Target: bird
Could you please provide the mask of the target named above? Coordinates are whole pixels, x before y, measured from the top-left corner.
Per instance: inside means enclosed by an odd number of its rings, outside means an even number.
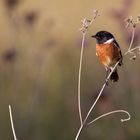
[[[97,32],[94,36],[93,34],[91,37],[96,39],[96,54],[99,59],[100,63],[105,67],[106,71],[106,79],[109,73],[110,73],[117,62],[119,61],[118,65],[121,66],[122,64],[123,57],[122,54],[121,49],[115,38],[113,34],[107,31],[101,31]],[[117,82],[119,79],[118,71],[117,70],[117,66],[114,71],[112,73],[110,77],[111,82]]]

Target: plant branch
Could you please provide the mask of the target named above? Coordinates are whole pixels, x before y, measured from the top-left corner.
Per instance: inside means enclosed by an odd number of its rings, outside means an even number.
[[[9,112],[11,124],[13,134],[14,138],[14,140],[18,140],[17,139],[14,127],[13,119],[12,114],[11,105],[9,105]]]
[[[80,120],[81,126],[83,122],[81,108],[81,73],[82,67],[83,57],[83,53],[85,41],[85,38],[88,28],[99,15],[100,17],[99,11],[97,10],[95,10],[94,13],[92,20],[89,20],[85,19],[81,20],[82,24],[81,28],[79,29],[82,33],[82,40],[80,57],[79,67],[79,71],[78,74],[79,72],[78,77],[78,108]]]
[[[103,91],[106,86],[109,79],[111,75],[119,63],[121,61],[119,60],[115,65],[109,74],[104,83],[95,101],[92,105],[87,114],[83,122],[83,123],[79,129],[77,134],[75,140],[78,140],[80,134],[83,128],[86,123],[88,118],[92,111],[94,107],[98,101]]]
[[[108,81],[111,75],[114,71],[118,65],[119,63],[122,59],[120,59],[115,65],[111,71],[106,79],[106,80],[102,88],[95,101],[91,107],[88,113],[87,112],[87,116],[89,114],[90,116],[90,113],[99,99],[104,89],[105,88]],[[137,26],[133,26],[133,31],[131,40],[128,50],[124,53],[123,58],[125,56],[129,53],[134,53],[135,50],[140,50],[140,46],[133,48],[132,47],[134,41],[135,33],[135,27]],[[130,120],[130,114],[126,111],[122,111],[128,114],[129,118],[127,120],[126,118],[126,122],[128,120]],[[109,115],[111,113],[110,111]],[[98,116],[97,120],[99,118]]]
[[[96,118],[87,124],[89,125],[104,117],[110,115],[117,113],[124,113],[128,115],[128,118],[124,119],[121,119],[121,122],[123,122],[127,121],[131,119],[131,117],[129,113],[130,112],[128,112],[124,110],[114,110],[116,111],[112,111],[104,114]]]
[[[131,28],[133,29],[132,34],[132,36],[130,44],[128,51],[132,48],[132,45],[134,41],[135,33],[135,27]]]
[[[78,140],[79,137],[82,131],[82,130],[87,122],[88,119],[94,107],[98,101],[107,84],[108,80],[109,82],[110,77],[118,65],[122,60],[121,58],[114,66],[113,68],[106,79],[97,97],[95,101],[90,108],[84,120],[79,129],[75,138],[75,140]],[[138,20],[136,21],[138,22],[133,22],[133,19],[132,18],[130,19],[131,18],[127,19],[127,28],[130,25],[132,25],[133,29],[131,41],[128,49],[124,54],[122,58],[126,56],[127,54],[132,53],[134,54],[134,57],[136,53],[133,51],[138,51],[136,50],[140,51],[140,46],[133,48],[132,47],[134,41],[135,33],[135,28],[138,23],[139,23],[140,19]],[[96,118],[92,121],[89,123],[87,124],[90,124],[104,117],[115,113],[122,112],[127,114],[128,116],[129,117],[125,119],[121,119],[122,122],[130,120],[131,116],[130,115],[127,111],[123,110],[114,110],[116,111],[109,112],[102,115]],[[91,25],[92,21],[93,23],[92,19],[89,23],[89,21],[85,19],[83,21],[83,25],[81,29],[82,33],[86,33],[87,31],[88,26]],[[78,98],[79,100],[78,102],[80,102],[80,97]],[[80,96],[80,93],[79,94],[78,96]],[[81,109],[80,106],[79,109]],[[84,37],[83,39],[85,39]],[[93,19],[94,21],[94,18]]]
[[[81,70],[83,57],[83,53],[85,38],[85,33],[83,33],[82,43],[81,48],[80,61],[79,66],[79,70],[78,83],[78,105],[79,115],[81,124],[81,126],[83,122],[82,118],[81,105],[81,98],[80,100],[81,94],[80,96],[81,90]]]

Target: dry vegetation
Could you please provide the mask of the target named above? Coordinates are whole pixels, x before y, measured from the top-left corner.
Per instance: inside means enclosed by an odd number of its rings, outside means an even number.
[[[77,102],[77,81],[79,58],[81,36],[77,30],[79,26],[79,22],[81,18],[90,16],[92,9],[97,8],[104,14],[94,25],[88,33],[85,42],[85,49],[83,63],[83,73],[81,87],[83,115],[85,116],[89,107],[96,98],[104,79],[104,69],[98,64],[98,60],[95,55],[94,42],[90,40],[90,35],[99,30],[108,30],[115,34],[115,35],[124,53],[130,41],[131,30],[125,33],[121,15],[117,12],[125,13],[123,16],[127,17],[131,15],[136,15],[140,13],[138,4],[132,0],[122,0],[118,1],[114,0],[103,4],[102,1],[92,0],[84,1],[76,0],[66,1],[62,0],[58,1],[54,0],[50,1],[46,0],[17,0],[17,2],[14,0],[0,0],[0,139],[10,140],[13,138],[9,119],[8,104],[11,104],[15,127],[18,139],[43,140],[73,140],[79,125]],[[120,77],[120,81],[116,84],[112,85],[104,91],[100,101],[99,101],[95,110],[94,115],[98,115],[117,108],[123,108],[127,110],[132,114],[133,119],[129,123],[123,125],[117,122],[120,116],[108,117],[98,122],[93,126],[89,126],[79,139],[83,140],[100,139],[108,140],[108,138],[115,140],[125,140],[140,139],[140,134],[139,133],[140,129],[139,125],[140,121],[139,105],[140,99],[140,85],[139,87],[140,79],[139,73],[140,69],[139,59],[130,62],[126,57],[123,67],[119,69]],[[133,1],[126,10],[124,6],[123,6],[126,1]],[[135,44],[139,46],[139,32],[137,32],[136,37]]]

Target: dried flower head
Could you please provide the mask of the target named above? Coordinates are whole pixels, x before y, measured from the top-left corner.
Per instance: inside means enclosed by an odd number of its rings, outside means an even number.
[[[85,32],[87,31],[89,24],[90,26],[91,20],[89,20],[85,18],[86,19],[81,20],[82,26],[79,30],[83,33],[87,33]]]
[[[131,57],[130,60],[136,60],[136,55],[135,55]]]
[[[125,19],[126,24],[126,28],[128,28],[132,23],[133,25],[133,19],[131,15],[129,18]]]
[[[94,10],[93,13],[93,15],[92,20],[87,19],[85,18],[82,20],[81,21],[82,24],[80,29],[79,30],[83,33],[85,34],[86,33],[88,28],[99,15],[100,17],[100,14],[98,10]]]
[[[100,16],[100,14],[99,9],[98,11],[97,9],[93,11],[93,17],[94,17],[97,16],[95,17]]]
[[[137,22],[140,22],[140,15],[138,15],[137,18]]]
[[[135,21],[134,19],[131,15],[129,18],[125,19],[126,24],[126,28],[130,27],[128,26],[133,26],[131,27],[136,28],[137,25],[140,21],[140,16],[137,16],[137,19]]]

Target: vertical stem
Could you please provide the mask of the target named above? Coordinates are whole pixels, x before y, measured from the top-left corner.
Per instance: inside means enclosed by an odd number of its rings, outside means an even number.
[[[130,50],[134,41],[135,33],[135,27],[133,27],[132,36],[129,48],[128,50]]]
[[[82,39],[81,50],[80,58],[79,69],[78,84],[78,107],[80,120],[81,126],[83,122],[82,118],[81,105],[81,72],[82,68],[83,56],[84,45],[85,39],[85,33],[81,34],[83,35]]]
[[[128,54],[129,53],[133,53],[131,50],[134,40],[135,34],[135,27],[133,27],[132,36],[130,44],[128,49],[124,54],[124,56]],[[133,50],[133,49],[132,48],[132,50]]]
[[[13,119],[12,114],[11,105],[9,105],[9,112],[11,124],[13,134],[14,138],[14,140],[18,140],[17,139],[14,127]]]
[[[83,128],[87,121],[87,120],[89,117],[94,107],[98,101],[101,95],[104,90],[105,86],[106,88],[107,82],[109,79],[111,75],[112,74],[119,63],[121,61],[118,61],[113,68],[112,71],[111,71],[106,79],[106,80],[101,89],[98,95],[98,96],[95,101],[92,105],[87,114],[82,124],[79,129],[77,134],[75,140],[79,140],[78,139]]]
[[[101,95],[106,85],[106,82],[105,82],[98,96],[93,104],[87,114],[85,119],[84,119],[83,123],[79,129],[79,130],[76,136],[75,140],[78,140],[80,134],[88,118],[94,107]]]

